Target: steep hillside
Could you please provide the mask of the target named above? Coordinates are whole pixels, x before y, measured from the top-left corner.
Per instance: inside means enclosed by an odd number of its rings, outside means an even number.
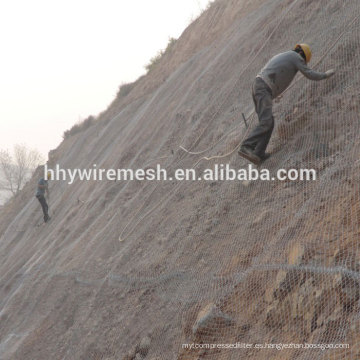
[[[155,69],[135,83],[129,95],[115,100],[96,123],[86,130],[68,138],[50,154],[49,166],[67,168],[146,168],[159,164],[171,174],[176,168],[203,170],[219,164],[229,164],[235,169],[248,167],[235,150],[256,122],[251,97],[251,85],[256,74],[270,57],[304,40],[313,47],[312,66],[317,70],[337,69],[336,76],[326,81],[312,82],[299,75],[274,109],[276,125],[269,147],[273,155],[264,165],[273,174],[279,169],[317,169],[317,181],[76,181],[69,186],[66,181],[51,181],[51,222],[40,226],[42,217],[34,192],[41,168],[19,195],[0,211],[0,359],[7,360],[176,359],[180,360],[211,359],[360,359],[359,280],[360,199],[359,74],[359,27],[360,11],[357,0],[217,0],[184,33]],[[271,344],[349,344],[349,349],[186,349],[183,344]],[[241,113],[246,115],[250,128],[245,127]]]

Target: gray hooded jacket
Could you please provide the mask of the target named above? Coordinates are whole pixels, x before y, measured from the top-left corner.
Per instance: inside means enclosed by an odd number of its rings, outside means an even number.
[[[306,77],[311,80],[322,80],[328,77],[325,73],[312,70],[307,66],[305,61],[302,56],[294,51],[286,51],[288,52],[281,53],[275,56],[271,59],[269,61],[257,76],[263,79],[266,84],[272,89],[272,97],[275,98],[281,94],[291,83],[298,71],[299,71]]]

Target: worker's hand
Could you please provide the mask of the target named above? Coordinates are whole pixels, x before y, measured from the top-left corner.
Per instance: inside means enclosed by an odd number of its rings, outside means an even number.
[[[327,77],[328,78],[329,78],[335,74],[335,70],[333,69],[326,71],[325,73]]]

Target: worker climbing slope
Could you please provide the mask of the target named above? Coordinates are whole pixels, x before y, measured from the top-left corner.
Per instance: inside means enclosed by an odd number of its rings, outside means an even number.
[[[35,196],[39,201],[43,210],[44,220],[45,223],[49,221],[50,217],[48,213],[48,205],[45,198],[45,193],[47,194],[48,200],[50,196],[48,186],[48,180],[50,179],[51,175],[50,171],[49,171],[46,176],[46,180],[45,178],[41,178],[38,182],[37,191]]]
[[[278,54],[269,61],[256,77],[252,89],[252,95],[257,115],[259,119],[259,123],[243,142],[238,153],[244,158],[257,165],[266,160],[270,155],[265,152],[271,137],[274,126],[274,120],[272,110],[272,103],[274,99],[282,94],[290,84],[299,70],[305,77],[311,80],[322,80],[331,77],[336,72],[333,70],[329,70],[324,73],[312,70],[307,65],[310,61],[312,54],[310,48],[307,44],[297,44],[293,50]]]

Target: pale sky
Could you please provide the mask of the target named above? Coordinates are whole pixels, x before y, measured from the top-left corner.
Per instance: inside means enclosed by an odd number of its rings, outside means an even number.
[[[91,115],[97,115],[107,107],[114,98],[120,84],[134,81],[145,72],[144,67],[157,52],[166,47],[169,37],[178,38],[188,25],[208,4],[209,0],[32,0],[0,0],[0,149],[11,149],[15,143],[26,143],[29,147],[36,148],[47,158],[47,153],[61,142],[63,132],[71,127],[74,123]]]

